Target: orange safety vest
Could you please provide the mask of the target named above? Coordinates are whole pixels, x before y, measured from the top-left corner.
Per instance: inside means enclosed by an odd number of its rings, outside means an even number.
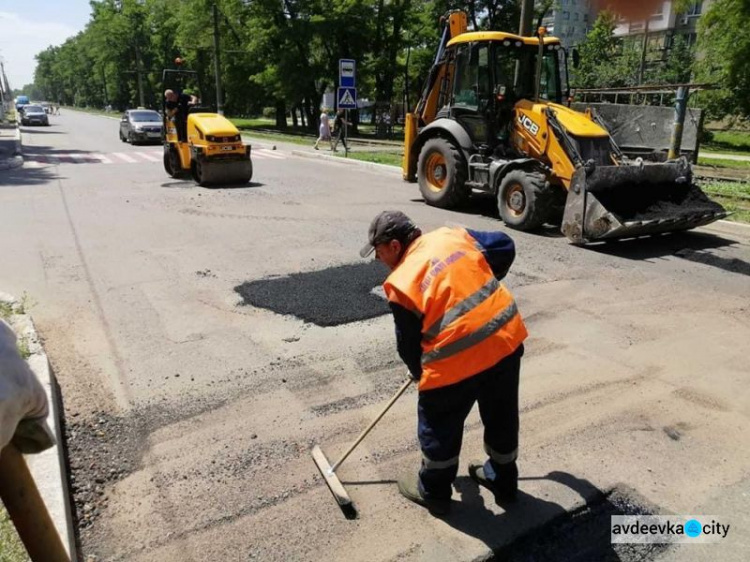
[[[528,335],[511,293],[495,277],[476,240],[464,229],[441,228],[435,231],[422,235],[411,244],[400,262],[387,278],[383,286],[388,300],[416,313],[422,319],[422,373],[419,385],[420,391],[451,385],[484,371],[515,351]]]

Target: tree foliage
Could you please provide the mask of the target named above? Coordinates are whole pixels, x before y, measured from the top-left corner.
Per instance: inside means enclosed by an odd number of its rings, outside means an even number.
[[[720,119],[730,115],[746,119],[750,118],[750,41],[750,37],[747,32],[747,24],[750,20],[750,0],[715,0],[700,20],[698,49],[702,56],[697,65],[697,80],[715,85],[719,88],[701,93],[701,101],[706,104],[706,108],[710,117]]]
[[[642,84],[677,84],[690,82],[695,63],[695,51],[689,45],[684,35],[673,36],[666,60],[646,60],[642,80],[640,70],[643,51],[643,35],[623,39],[615,36],[614,31],[617,24],[617,16],[610,12],[605,11],[600,13],[591,30],[580,47],[581,64],[576,73],[576,86],[583,88],[625,88]]]
[[[324,92],[336,92],[339,58],[356,59],[358,97],[386,104],[414,105],[433,60],[440,35],[439,19],[452,9],[465,9],[471,29],[517,31],[520,14],[520,0],[91,0],[92,15],[84,30],[61,45],[38,52],[34,88],[44,98],[59,103],[123,109],[140,105],[159,107],[163,90],[162,69],[174,67],[177,56],[185,60],[183,67],[197,71],[200,81],[194,85],[206,103],[215,103],[213,7],[217,6],[221,81],[225,110],[232,115],[257,115],[272,106],[279,125],[284,127],[290,108],[304,120],[303,125],[313,127]],[[750,16],[749,0],[716,0],[704,19],[702,46],[707,55],[701,69],[706,80],[725,85],[728,91],[716,95],[717,106],[730,100],[732,108],[747,112],[750,97],[740,95],[750,77],[750,43],[740,27]],[[631,86],[639,81],[640,45],[619,42],[614,38],[615,16],[603,11],[580,49],[582,64],[575,74],[578,87]],[[678,82],[690,77],[693,56],[687,46],[677,41],[667,65],[648,66],[646,80]],[[536,3],[540,12],[551,5],[551,0]]]

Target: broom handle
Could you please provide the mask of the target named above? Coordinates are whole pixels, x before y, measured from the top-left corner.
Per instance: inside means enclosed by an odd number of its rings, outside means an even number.
[[[22,455],[12,443],[3,448],[0,458],[0,498],[5,506],[30,559],[35,562],[71,562],[66,551],[61,538],[51,518],[34,480]]]
[[[410,374],[409,376],[397,392],[386,405],[380,413],[360,435],[357,439],[336,463],[330,468],[329,473],[334,473],[336,470],[359,444],[379,421],[414,381]]]

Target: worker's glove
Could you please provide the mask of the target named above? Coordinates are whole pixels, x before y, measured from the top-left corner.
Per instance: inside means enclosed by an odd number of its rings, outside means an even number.
[[[414,375],[411,371],[407,369],[407,371],[412,380],[416,383],[420,383],[419,382],[421,378],[421,375]]]
[[[5,321],[0,320],[0,452],[11,440],[23,454],[36,453],[55,445],[55,440],[46,422],[48,411],[48,403],[45,391],[26,361],[20,356],[16,344],[16,335]]]

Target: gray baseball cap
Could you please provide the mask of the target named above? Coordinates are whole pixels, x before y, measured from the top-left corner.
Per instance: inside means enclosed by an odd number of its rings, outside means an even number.
[[[419,228],[416,225],[410,218],[400,211],[383,211],[374,218],[369,228],[368,237],[368,242],[360,251],[360,256],[364,258],[370,255],[374,250],[374,246],[396,239],[404,240],[411,234]]]

